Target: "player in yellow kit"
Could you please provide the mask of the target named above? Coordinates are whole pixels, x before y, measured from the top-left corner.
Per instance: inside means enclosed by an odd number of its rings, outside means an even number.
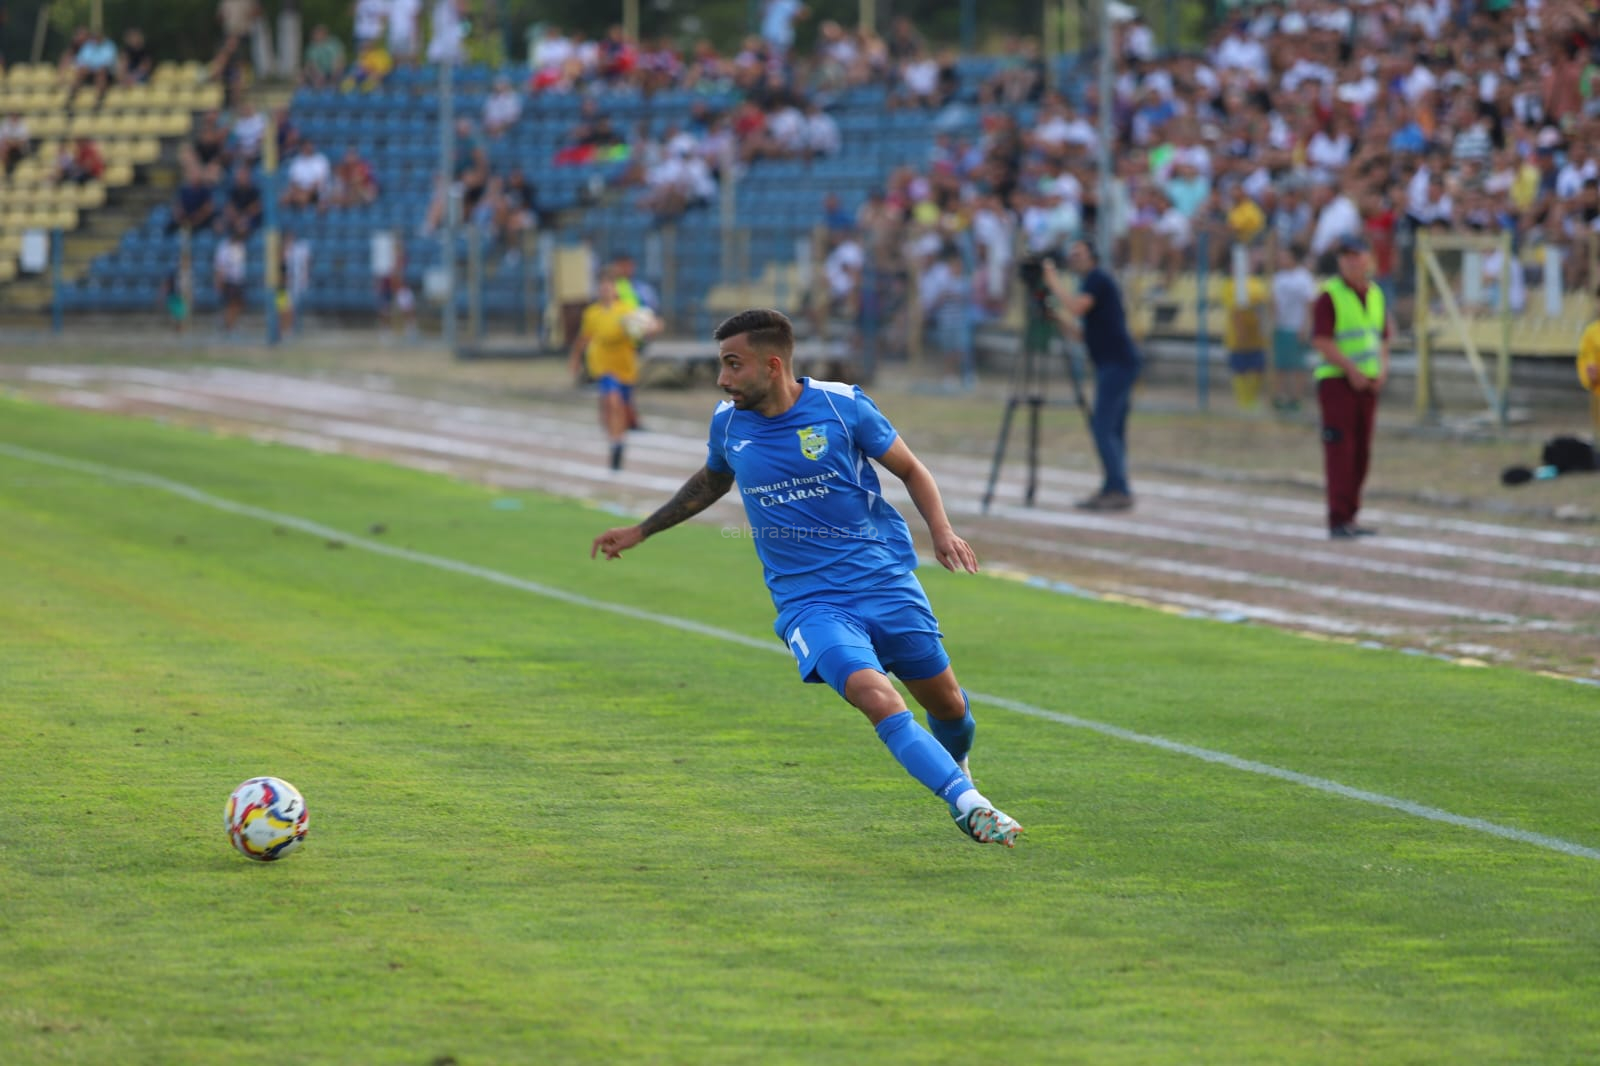
[[[621,470],[633,390],[638,378],[638,345],[625,326],[625,320],[631,309],[618,298],[616,283],[608,274],[599,280],[597,301],[584,310],[578,335],[570,350],[570,364],[574,378],[579,376],[580,365],[586,365],[588,374],[599,386],[599,414],[601,426],[609,441],[611,470]]]
[[[1582,336],[1576,362],[1577,372],[1581,383],[1590,393],[1590,407],[1597,445],[1600,445],[1600,318],[1588,325]],[[1595,295],[1600,301],[1600,290]]]

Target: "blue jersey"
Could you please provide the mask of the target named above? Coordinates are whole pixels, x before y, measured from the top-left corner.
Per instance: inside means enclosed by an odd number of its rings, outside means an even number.
[[[899,435],[871,400],[856,386],[801,378],[803,390],[794,406],[776,418],[736,409],[731,401],[721,403],[711,418],[706,467],[712,471],[735,475],[768,587],[780,613],[794,603],[892,584],[917,567],[916,553],[906,522],[882,497],[876,472],[868,459],[883,456]]]

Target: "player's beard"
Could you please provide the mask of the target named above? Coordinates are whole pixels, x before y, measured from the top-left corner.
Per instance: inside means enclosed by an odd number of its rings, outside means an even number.
[[[733,390],[724,390],[729,392],[729,396],[737,410],[749,410],[760,406],[766,397],[766,393],[748,388]]]

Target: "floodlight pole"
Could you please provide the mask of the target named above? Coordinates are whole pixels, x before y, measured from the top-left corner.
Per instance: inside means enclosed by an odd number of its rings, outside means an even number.
[[[453,190],[455,162],[453,80],[453,62],[447,57],[441,57],[439,68],[440,83],[439,96],[440,151],[441,155],[440,185],[443,198],[444,215],[441,230],[443,247],[442,252],[444,301],[442,321],[442,338],[447,349],[454,354],[457,348],[456,325],[456,265],[455,261],[456,219]]]
[[[639,0],[623,0],[623,7],[622,22],[626,39],[631,42],[637,43],[639,39],[640,23],[640,9]]]
[[[1100,261],[1110,264],[1114,237],[1111,212],[1113,195],[1113,151],[1114,139],[1113,116],[1114,74],[1113,39],[1109,0],[1101,0],[1100,7],[1098,74],[1098,118],[1100,149],[1098,161],[1097,201],[1095,242]]]
[[[282,263],[280,221],[278,215],[278,182],[277,123],[275,118],[269,115],[261,147],[261,172],[259,180],[263,201],[263,253],[265,260],[263,273],[264,285],[266,341],[269,346],[276,346],[281,341],[281,324],[278,302],[279,288],[286,288],[285,279],[280,277]]]

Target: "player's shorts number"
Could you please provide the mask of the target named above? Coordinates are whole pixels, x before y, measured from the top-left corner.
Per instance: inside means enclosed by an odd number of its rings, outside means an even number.
[[[809,649],[804,639],[800,628],[796,627],[789,636],[788,643],[793,647],[798,661],[802,662],[810,656]]]

